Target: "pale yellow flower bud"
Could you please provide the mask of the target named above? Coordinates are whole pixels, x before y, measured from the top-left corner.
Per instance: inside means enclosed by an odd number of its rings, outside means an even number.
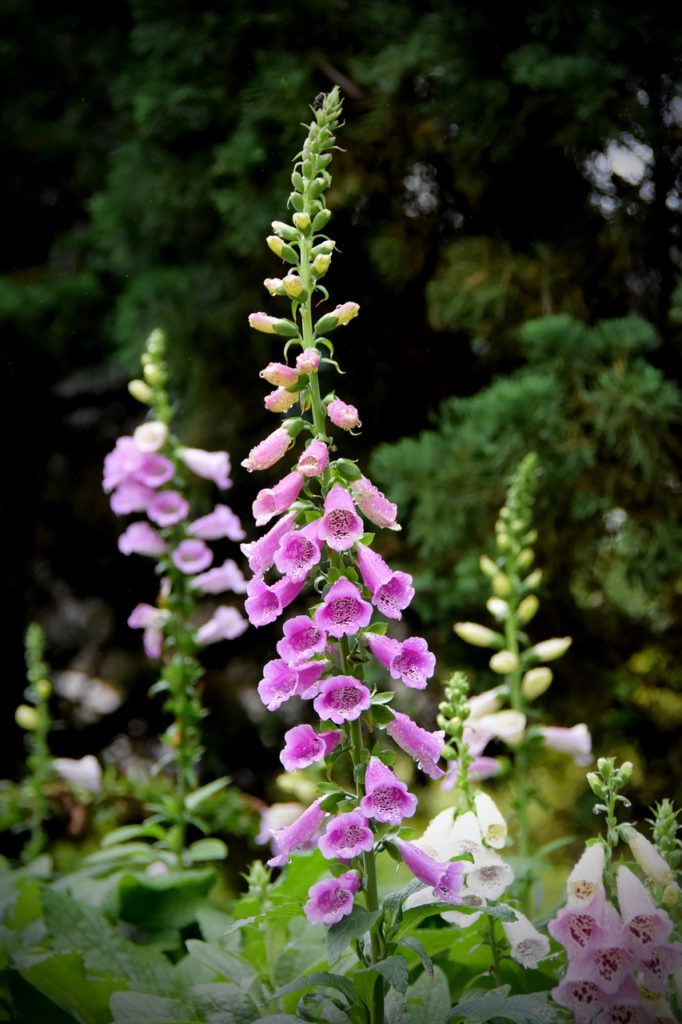
[[[540,666],[529,670],[523,677],[521,684],[522,691],[525,697],[530,700],[535,699],[545,693],[551,684],[553,679],[553,673],[547,666]]]
[[[25,730],[31,731],[37,728],[38,724],[38,716],[35,708],[29,705],[21,704],[15,709],[15,720],[17,725],[21,728]]]
[[[490,668],[498,674],[508,674],[513,672],[518,668],[519,662],[517,655],[510,651],[506,650],[502,650],[495,653],[491,658],[489,662]]]
[[[505,598],[511,593],[512,587],[510,579],[505,573],[498,571],[492,578],[491,583],[494,593],[499,597]]]
[[[277,256],[281,256],[284,246],[283,239],[276,235],[271,235],[266,238],[266,242],[271,251]]]
[[[470,622],[459,622],[454,624],[453,629],[460,638],[469,643],[475,646],[484,647],[499,647],[503,640],[500,634],[484,626]]]
[[[149,362],[143,366],[143,374],[145,379],[148,384],[153,386],[159,383],[161,376],[161,371],[157,363]]]
[[[621,826],[621,832],[631,851],[635,860],[647,877],[656,882],[663,885],[671,883],[674,878],[673,872],[670,866],[651,842],[635,828],[630,826]]]
[[[304,212],[297,212],[291,217],[296,228],[301,231],[306,231],[311,222],[308,213]]]
[[[486,603],[486,607],[491,614],[499,621],[503,621],[507,616],[509,611],[509,607],[506,601],[498,597],[490,597]]]
[[[480,792],[474,797],[475,811],[484,841],[493,848],[500,849],[504,847],[507,835],[507,823],[494,802],[487,794]]]
[[[486,555],[482,555],[479,561],[479,565],[483,574],[491,578],[498,572],[498,568],[494,561]]]
[[[670,909],[678,905],[680,898],[680,888],[676,883],[672,882],[665,886],[665,888],[662,894],[662,904]]]
[[[282,284],[287,295],[292,298],[297,298],[299,297],[303,289],[301,278],[296,274],[289,272],[282,281]]]
[[[538,661],[550,661],[558,659],[565,654],[572,642],[572,637],[565,637],[561,638],[553,638],[539,643],[530,648],[529,653],[535,657]]]
[[[524,548],[519,553],[516,560],[518,568],[522,570],[529,568],[533,561],[534,557],[534,551],[530,548]]]
[[[313,270],[317,276],[321,276],[326,273],[329,268],[331,261],[331,255],[320,253],[314,259],[312,265]]]
[[[152,392],[150,387],[145,381],[138,379],[134,379],[129,382],[128,387],[129,393],[137,400],[144,404],[150,404],[152,397]]]
[[[533,594],[529,594],[521,601],[518,607],[517,614],[518,621],[521,625],[528,623],[534,617],[538,610],[539,606],[538,598]]]
[[[537,568],[527,576],[524,582],[525,587],[529,589],[537,589],[542,581],[543,573],[541,569]]]
[[[48,679],[40,679],[35,685],[35,689],[38,697],[42,700],[46,700],[51,696],[52,690],[52,685]]]

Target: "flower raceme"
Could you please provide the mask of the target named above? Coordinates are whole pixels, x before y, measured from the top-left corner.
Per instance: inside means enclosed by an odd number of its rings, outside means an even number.
[[[251,328],[287,339],[283,361],[270,361],[260,376],[277,389],[266,400],[266,408],[289,416],[252,450],[242,464],[251,472],[268,470],[292,455],[276,483],[261,488],[252,506],[257,525],[269,527],[259,539],[241,545],[253,575],[247,586],[246,613],[257,628],[275,622],[313,580],[316,592],[312,608],[299,607],[284,620],[275,658],[266,663],[258,688],[259,697],[270,711],[289,700],[303,701],[305,720],[286,732],[280,758],[286,770],[295,771],[324,763],[331,779],[335,764],[352,762],[355,794],[334,785],[294,822],[272,835],[275,854],[269,865],[281,867],[294,852],[315,841],[324,856],[347,870],[312,887],[304,910],[310,921],[331,925],[352,911],[356,894],[362,892],[369,910],[378,908],[374,871],[368,867],[384,842],[416,811],[416,798],[389,766],[387,753],[377,749],[371,758],[364,745],[369,728],[381,727],[432,778],[444,774],[438,765],[445,733],[426,731],[401,712],[387,709],[392,694],[377,694],[364,682],[363,665],[371,657],[406,687],[422,690],[435,671],[435,660],[422,636],[395,640],[385,634],[389,620],[400,620],[415,594],[410,574],[392,568],[373,547],[372,526],[398,531],[396,507],[346,458],[335,458],[334,427],[345,438],[361,426],[359,409],[334,393],[322,396],[322,372],[337,366],[328,334],[358,316],[359,305],[347,301],[315,320],[318,294],[326,299],[326,291],[316,282],[328,269],[334,242],[316,232],[329,221],[323,194],[331,179],[327,168],[340,108],[337,90],[332,91],[316,114],[292,177],[292,225],[276,221],[267,246],[290,266],[286,277],[266,280],[268,294],[291,305],[291,320],[259,312],[250,317]],[[453,902],[461,881],[462,865],[442,863],[428,869],[435,885]],[[290,349],[299,349],[294,366],[285,360]]]

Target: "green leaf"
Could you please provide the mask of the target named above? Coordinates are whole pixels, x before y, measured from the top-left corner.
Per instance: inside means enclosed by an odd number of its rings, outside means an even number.
[[[330,965],[336,963],[351,941],[358,939],[365,935],[380,916],[380,911],[369,912],[355,904],[351,913],[329,929],[327,937],[327,958]]]
[[[393,988],[402,993],[406,993],[408,982],[408,971],[406,962],[402,956],[397,955],[393,955],[385,959],[374,962],[370,968],[359,972],[354,977],[376,973],[384,978],[389,984]]]
[[[412,950],[417,954],[425,970],[430,977],[433,977],[434,969],[433,963],[422,943],[418,939],[413,936],[408,936],[403,938],[398,945]]]
[[[113,1015],[113,1024],[172,1024],[185,1024],[185,1022],[198,1020],[191,1009],[178,1000],[164,997],[136,992],[116,992],[111,998],[111,1011]]]
[[[511,1021],[515,1024],[552,1024],[561,1018],[557,1008],[548,1006],[546,993],[535,993],[509,996],[509,986],[503,986],[490,992],[472,991],[454,1007],[447,1018],[448,1022],[460,1021],[469,1024],[479,1024],[496,1019]]]
[[[87,978],[82,957],[79,953],[70,952],[50,956],[18,971],[24,979],[63,1010],[72,1014],[80,1024],[109,1024],[111,1017],[109,1010],[109,1000],[114,993],[126,984],[120,979],[110,977],[93,980]]]
[[[101,843],[102,848],[107,848],[122,843],[126,843],[128,840],[136,838],[147,837],[163,840],[166,834],[164,829],[157,825],[146,823],[144,824],[123,826],[115,829],[110,832],[102,838]]]
[[[249,985],[257,978],[257,972],[249,963],[236,954],[199,940],[188,940],[186,946],[190,957],[207,967],[216,975],[241,987]]]
[[[439,967],[435,967],[433,975],[423,974],[418,979],[409,989],[407,999],[409,1024],[443,1024],[451,1008],[451,1002],[447,978]]]
[[[228,785],[230,780],[226,777],[222,777],[206,784],[188,795],[185,800],[185,805],[188,811],[195,811],[202,803],[222,790]]]
[[[226,983],[210,983],[196,986],[192,989],[192,999],[197,1019],[208,1024],[249,1024],[257,1019],[256,1015],[258,1011],[253,998],[237,988],[234,984]]]
[[[279,988],[272,998],[279,998],[284,995],[311,987],[316,988],[326,987],[336,989],[345,997],[350,1006],[355,1000],[355,992],[352,982],[344,976],[329,972],[322,971],[300,977]]]
[[[216,876],[214,869],[192,869],[184,871],[175,871],[160,875],[124,875],[119,881],[120,916],[124,920],[151,930],[185,927],[196,919],[196,911],[215,882]]]
[[[222,840],[215,838],[203,838],[191,844],[187,851],[193,862],[201,861],[224,860],[228,854],[228,847]]]

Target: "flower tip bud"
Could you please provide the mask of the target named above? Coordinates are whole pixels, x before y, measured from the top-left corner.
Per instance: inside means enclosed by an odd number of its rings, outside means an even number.
[[[619,772],[621,778],[623,782],[627,782],[631,778],[634,768],[634,764],[630,761],[624,761],[620,767]]]
[[[528,594],[520,603],[517,610],[517,618],[520,624],[524,625],[531,621],[537,612],[539,607],[539,602],[537,597],[533,594]]]
[[[151,362],[147,362],[144,366],[143,371],[143,375],[147,383],[152,386],[157,385],[161,379],[161,370],[157,363]]]
[[[140,379],[134,379],[129,382],[128,387],[129,392],[133,398],[144,404],[150,404],[152,397],[152,390],[146,382]]]
[[[512,585],[508,576],[504,573],[497,570],[491,580],[491,584],[495,595],[501,598],[508,597],[512,589]]]
[[[498,568],[494,561],[486,555],[482,555],[479,561],[479,565],[483,574],[491,578],[498,572]]]
[[[295,226],[299,231],[305,232],[310,225],[311,221],[308,213],[305,211],[294,213],[292,220]]]
[[[678,905],[680,898],[680,888],[676,883],[672,882],[665,886],[662,896],[662,904],[668,908],[672,908]]]
[[[40,679],[35,685],[36,695],[42,700],[46,700],[52,695],[52,685],[48,679]]]
[[[26,704],[20,704],[15,711],[15,720],[17,725],[24,730],[31,731],[36,729],[38,725],[38,716],[35,708]]]
[[[553,638],[538,643],[529,649],[529,653],[538,661],[549,661],[559,659],[568,649],[572,643],[572,637],[564,637],[562,638]]]
[[[526,699],[531,700],[536,699],[547,691],[551,684],[553,679],[553,673],[547,666],[539,666],[526,672],[522,679],[521,686],[522,692]]]

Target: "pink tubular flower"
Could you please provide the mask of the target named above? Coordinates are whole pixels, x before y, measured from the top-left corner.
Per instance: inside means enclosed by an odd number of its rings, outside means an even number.
[[[290,391],[283,387],[279,387],[265,396],[264,403],[265,410],[275,413],[283,413],[289,410],[298,400],[298,393]]]
[[[257,687],[260,698],[270,712],[276,710],[287,700],[293,696],[298,696],[304,699],[309,699],[316,695],[319,689],[319,678],[328,666],[326,662],[322,661],[315,662],[297,669],[292,669],[278,658],[267,663],[264,668],[263,677]]]
[[[287,771],[295,771],[300,770],[322,759],[336,747],[340,741],[341,733],[335,730],[317,734],[310,725],[304,724],[293,727],[285,733],[285,746],[280,755],[280,760]]]
[[[603,880],[603,876],[605,865],[605,851],[602,843],[598,842],[587,846],[585,850],[570,872],[566,883],[567,895],[567,907],[574,908],[596,910],[600,911],[604,905],[606,896]]]
[[[261,489],[253,503],[252,509],[256,525],[260,526],[264,525],[275,516],[287,511],[297,498],[304,482],[303,476],[298,471],[292,471],[272,488]]]
[[[203,572],[211,565],[213,558],[213,552],[202,540],[194,539],[187,539],[180,542],[177,547],[172,553],[171,557],[174,564],[180,571],[188,575]]]
[[[274,555],[274,564],[281,573],[293,581],[306,580],[311,568],[320,561],[322,545],[318,537],[319,520],[315,520],[299,530],[292,530],[284,534]]]
[[[234,607],[220,606],[216,610],[213,616],[197,630],[196,638],[199,643],[205,645],[216,643],[221,641],[234,639],[239,636],[248,628],[248,624]]]
[[[317,832],[325,817],[325,813],[321,808],[322,797],[309,807],[290,825],[277,831],[273,836],[273,847],[276,855],[266,863],[271,867],[282,867],[289,859],[291,853],[306,846]]]
[[[297,467],[298,471],[306,477],[318,476],[322,474],[329,464],[329,455],[327,445],[319,439],[314,439],[303,451],[298,460]]]
[[[324,834],[319,841],[318,846],[324,857],[328,859],[351,860],[362,853],[372,851],[374,843],[374,837],[365,817],[358,809],[350,812],[337,815],[328,825]]]
[[[330,720],[339,725],[359,718],[362,712],[368,710],[370,706],[370,693],[369,689],[352,676],[341,675],[329,677],[321,683],[319,695],[314,699],[313,706],[316,712],[322,720]]]
[[[437,900],[459,905],[462,901],[459,895],[463,885],[464,875],[464,866],[461,862],[449,863],[442,863],[432,858],[415,845],[395,838],[395,843],[405,864],[413,875],[432,889]]]
[[[191,581],[191,586],[202,593],[219,594],[229,590],[235,593],[246,593],[247,584],[241,571],[233,560],[227,558],[222,566],[216,567],[195,577]]]
[[[247,471],[262,470],[269,468],[281,459],[294,442],[285,427],[279,427],[250,451],[249,455],[241,464]]]
[[[259,376],[274,386],[279,387],[287,387],[297,382],[299,375],[299,371],[285,364],[275,362],[271,362],[260,372]]]
[[[516,920],[512,922],[503,922],[502,927],[511,948],[510,955],[516,962],[527,968],[535,968],[540,960],[548,956],[550,952],[550,944],[548,939],[536,929],[525,915],[516,910]]]
[[[349,321],[358,315],[360,307],[358,303],[351,301],[347,301],[337,306],[332,315],[336,317],[338,325],[347,325]]]
[[[284,638],[277,643],[277,653],[290,667],[297,667],[308,660],[314,655],[324,652],[327,642],[326,632],[314,624],[308,616],[303,615],[287,620],[283,626]]]
[[[357,515],[353,501],[347,490],[341,484],[334,484],[326,496],[324,506],[324,514],[319,526],[319,536],[333,550],[339,552],[348,550],[363,535],[364,529],[361,518]]]
[[[174,525],[186,518],[189,511],[189,505],[187,501],[179,492],[172,490],[157,492],[150,501],[147,509],[147,513],[150,519],[161,527]]]
[[[166,424],[158,421],[148,421],[139,425],[134,431],[133,440],[140,451],[145,453],[159,451],[165,443],[168,436],[168,428]]]
[[[590,1024],[601,1010],[605,1009],[611,1002],[607,994],[602,991],[594,982],[580,979],[574,980],[564,978],[558,986],[551,990],[552,997],[556,1003],[571,1010],[576,1024]]]
[[[147,522],[135,522],[130,524],[118,540],[118,548],[124,555],[137,554],[155,557],[162,554],[166,551],[166,544],[156,531]]]
[[[371,757],[365,775],[365,795],[361,801],[360,808],[365,816],[383,822],[399,825],[403,819],[414,815],[417,805],[417,798],[409,792],[406,785],[398,780],[394,773],[378,757]]]
[[[368,478],[362,477],[350,483],[350,490],[357,505],[363,515],[375,525],[397,531],[402,528],[396,523],[397,511],[397,506],[388,500]]]
[[[327,407],[328,414],[333,424],[342,429],[350,431],[357,427],[361,426],[358,410],[355,406],[346,403],[339,399],[333,399]]]
[[[435,656],[429,652],[426,641],[419,637],[408,638],[403,643],[378,634],[367,633],[366,638],[372,653],[382,665],[388,669],[392,678],[401,680],[408,686],[415,689],[424,689],[427,684],[427,679],[431,677],[435,669]]]
[[[397,745],[417,762],[417,766],[431,778],[438,779],[446,773],[438,767],[437,762],[441,755],[444,744],[445,733],[441,730],[432,733],[420,727],[405,714],[394,711],[394,719],[386,725],[386,732],[390,735]]]
[[[175,470],[171,461],[164,456],[157,454],[144,454],[141,462],[135,472],[134,477],[137,481],[148,487],[155,489],[168,482],[174,476]]]
[[[211,452],[196,448],[182,447],[178,453],[183,462],[192,472],[201,477],[211,480],[222,490],[228,489],[231,485],[230,475],[230,459],[228,453],[224,451]]]
[[[323,880],[312,885],[308,893],[308,899],[304,906],[304,912],[310,923],[330,926],[337,923],[353,909],[353,898],[360,886],[359,875],[354,871],[348,871],[335,878]]]
[[[290,512],[275,523],[271,529],[256,541],[240,545],[241,552],[248,558],[250,568],[254,576],[261,576],[272,566],[276,552],[283,537],[295,528],[296,512]]]
[[[254,578],[247,585],[245,607],[249,620],[253,626],[260,627],[266,625],[276,620],[282,612],[299,594],[304,584],[304,580],[295,582],[286,577],[271,585],[267,584],[260,578]]]
[[[360,592],[356,585],[342,577],[333,584],[324,599],[323,605],[315,612],[314,623],[338,639],[345,635],[351,635],[368,625],[372,614],[372,606],[361,598]]]
[[[211,513],[197,519],[188,526],[190,534],[203,540],[214,540],[226,538],[233,541],[240,541],[244,539],[245,535],[238,517],[227,505],[217,504]]]
[[[565,905],[559,912],[556,918],[548,922],[548,929],[551,935],[566,948],[569,958],[578,957],[589,949],[596,947],[602,940],[604,933],[602,925],[604,918],[603,908],[598,907],[594,913],[587,909],[581,909],[573,910]]]
[[[296,360],[296,369],[302,373],[313,373],[318,371],[320,360],[320,353],[314,348],[308,348],[299,354]]]
[[[591,750],[591,737],[586,723],[581,723],[569,728],[556,726],[538,726],[538,731],[543,737],[546,747],[552,750],[570,755],[578,766],[588,766],[593,760]]]
[[[666,912],[656,907],[652,898],[640,880],[625,866],[621,865],[618,869],[616,877],[618,901],[624,925],[624,943],[635,955],[644,956],[652,949],[666,942],[673,927],[672,921]]]
[[[131,436],[126,435],[117,439],[114,449],[108,453],[104,460],[103,485],[104,492],[108,493],[123,483],[128,482],[144,460],[144,453],[140,450]]]
[[[387,617],[397,619],[402,617],[401,612],[408,606],[414,595],[411,575],[400,571],[393,571],[378,554],[364,544],[357,544],[357,561],[365,584],[371,592],[373,604]]]
[[[148,657],[155,660],[161,657],[163,645],[163,636],[162,627],[171,615],[168,611],[141,602],[132,611],[127,621],[129,627],[135,629],[141,628],[144,630],[143,639],[144,650]]]
[[[126,515],[136,512],[146,512],[151,500],[155,497],[156,491],[133,480],[127,480],[119,485],[112,493],[110,503],[112,511],[117,515]]]

